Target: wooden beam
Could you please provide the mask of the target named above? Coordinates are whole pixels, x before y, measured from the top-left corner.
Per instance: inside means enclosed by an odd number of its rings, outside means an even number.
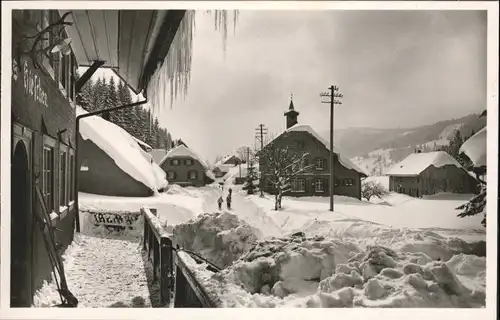
[[[94,61],[94,62],[80,78],[76,81],[75,86],[75,93],[78,94],[81,90],[83,87],[97,70],[99,68],[103,65],[104,65],[105,61]]]

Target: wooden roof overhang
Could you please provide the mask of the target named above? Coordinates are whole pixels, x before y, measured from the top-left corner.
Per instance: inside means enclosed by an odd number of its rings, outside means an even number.
[[[65,21],[74,22],[72,26],[67,27],[68,36],[72,39],[71,45],[79,67],[90,67],[97,61],[103,61],[102,67],[111,69],[118,76],[137,94],[141,92],[145,94],[149,81],[159,64],[163,62],[169,50],[175,35],[185,14],[186,10],[71,10],[72,14]],[[61,16],[69,10],[60,10]]]

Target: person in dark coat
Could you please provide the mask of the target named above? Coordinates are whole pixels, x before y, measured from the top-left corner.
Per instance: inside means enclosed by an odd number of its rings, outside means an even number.
[[[217,201],[219,210],[223,209],[222,208],[223,198],[224,197],[220,196]]]
[[[230,209],[231,209],[231,204],[232,200],[231,189],[229,189],[229,192],[226,198],[227,208]]]

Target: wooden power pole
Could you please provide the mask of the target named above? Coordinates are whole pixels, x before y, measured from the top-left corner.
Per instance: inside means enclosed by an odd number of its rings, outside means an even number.
[[[336,100],[336,98],[343,98],[343,94],[338,93],[339,87],[333,85],[329,87],[330,92],[324,92],[319,95],[322,97],[328,97],[331,99],[328,101],[320,101],[323,103],[330,103],[330,167],[329,165],[330,173],[329,185],[330,201],[330,211],[334,212],[334,188],[335,184],[334,165],[334,106],[343,104],[340,100]]]

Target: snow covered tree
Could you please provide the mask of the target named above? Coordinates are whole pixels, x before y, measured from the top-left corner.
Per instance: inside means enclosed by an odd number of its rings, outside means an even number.
[[[105,109],[116,107],[120,105],[119,99],[118,98],[117,89],[115,84],[114,77],[111,77],[108,85],[107,86],[107,92],[105,104]],[[123,114],[122,110],[114,110],[116,111],[111,111],[109,116],[111,121],[115,124],[123,128],[124,128],[123,118]]]
[[[283,194],[291,189],[291,184],[297,175],[309,172],[313,168],[314,164],[308,165],[306,160],[309,154],[304,152],[304,153],[292,151],[289,145],[283,146],[279,146],[274,143],[270,143],[261,150],[258,155],[261,162],[265,162],[267,166],[268,172],[264,173],[261,173],[261,177],[265,174],[268,182],[273,186],[275,198],[275,210],[280,210],[282,207],[282,200]]]
[[[94,101],[93,96],[94,84],[92,80],[90,80],[86,83],[85,83],[80,92],[77,94],[76,99],[77,104],[87,111],[90,112],[95,111],[94,104],[93,106]]]
[[[388,194],[388,192],[379,182],[371,181],[364,181],[362,182],[361,191],[361,196],[367,200],[368,202],[373,196],[377,197],[381,199],[384,196]]]
[[[457,216],[462,218],[476,215],[481,214],[485,215],[481,223],[486,228],[486,184],[481,184],[479,194],[475,196],[468,202],[456,208],[463,211]]]
[[[256,170],[254,163],[254,161],[250,160],[248,164],[248,168],[246,180],[243,186],[243,190],[247,190],[247,194],[253,194],[258,190],[258,186],[254,182],[259,179],[258,178]]]

